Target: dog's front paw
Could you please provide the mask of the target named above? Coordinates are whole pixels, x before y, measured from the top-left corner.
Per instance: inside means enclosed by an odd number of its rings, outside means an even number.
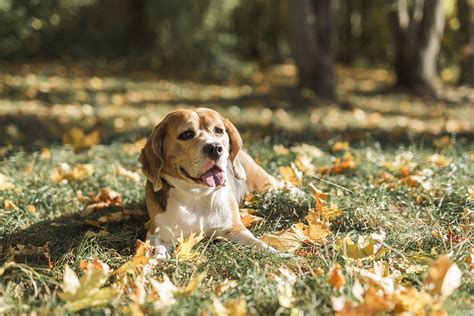
[[[167,260],[171,258],[170,252],[168,250],[164,245],[158,245],[154,247],[154,256],[153,254],[154,259],[161,260]]]

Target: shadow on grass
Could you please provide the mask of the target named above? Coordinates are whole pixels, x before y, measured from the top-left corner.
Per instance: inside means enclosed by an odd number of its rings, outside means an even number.
[[[0,264],[2,264],[8,259],[10,247],[20,245],[40,247],[47,244],[51,254],[51,258],[53,263],[78,246],[83,242],[87,232],[91,232],[97,234],[94,238],[94,244],[101,249],[113,249],[119,253],[125,255],[129,255],[134,253],[135,243],[137,239],[144,240],[146,235],[145,223],[148,219],[148,215],[145,215],[145,206],[140,206],[139,210],[143,210],[143,214],[123,218],[116,221],[111,221],[106,223],[100,228],[96,227],[93,222],[97,223],[97,218],[121,210],[113,207],[108,208],[97,211],[86,217],[81,217],[78,213],[65,215],[55,219],[43,221],[32,225],[25,229],[2,237],[0,241],[0,245],[3,250],[0,254]],[[14,261],[41,266],[46,266],[46,259],[40,254],[29,253],[23,254],[20,253],[14,257]],[[106,231],[107,235],[100,237],[100,231]]]

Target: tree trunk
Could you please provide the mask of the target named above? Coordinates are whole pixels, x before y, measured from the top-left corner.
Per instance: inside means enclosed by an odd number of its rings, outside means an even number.
[[[415,91],[433,91],[432,82],[436,75],[436,69],[437,59],[440,48],[440,43],[444,30],[444,13],[442,0],[415,0],[413,6],[408,6],[407,0],[397,0],[398,8],[395,18],[395,44],[396,48],[394,65],[397,78],[397,86]]]
[[[331,0],[293,0],[288,3],[289,9],[291,40],[292,51],[298,71],[301,85],[312,89],[315,93],[321,97],[331,99],[335,98],[334,57],[334,38],[333,33],[334,15]]]
[[[150,35],[149,30],[146,23],[146,17],[145,0],[128,0],[129,17],[128,28],[128,41],[129,45],[128,49],[131,56],[139,55],[145,51],[150,48]]]
[[[460,68],[461,72],[459,82],[462,84],[466,84],[474,87],[474,36],[473,9],[468,1],[469,0],[457,0],[457,15],[460,23],[460,27],[459,31],[461,52]]]

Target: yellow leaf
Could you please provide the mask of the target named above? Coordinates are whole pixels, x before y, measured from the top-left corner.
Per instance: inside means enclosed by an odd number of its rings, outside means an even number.
[[[59,167],[54,169],[51,175],[51,180],[56,184],[65,182],[70,181],[81,181],[92,175],[94,170],[93,166],[89,164],[76,164],[71,171],[70,166],[66,163],[62,163]]]
[[[141,150],[144,146],[146,142],[146,140],[147,139],[143,138],[135,142],[130,144],[124,144],[122,147],[124,152],[129,155],[133,155],[141,151]]]
[[[140,175],[137,173],[126,169],[119,164],[117,163],[116,163],[112,165],[114,175],[123,177],[130,180],[137,182],[141,181],[140,180]]]
[[[434,294],[441,295],[442,297],[446,297],[450,295],[459,287],[461,283],[462,273],[456,264],[451,262],[446,254],[441,256],[430,264],[430,266],[426,276],[424,282],[430,292]]]
[[[280,231],[273,234],[265,234],[259,238],[261,240],[269,245],[274,247],[280,251],[293,252],[300,248],[302,239],[300,238],[303,236],[298,236],[291,232],[287,231]]]
[[[248,228],[256,224],[261,222],[264,219],[260,217],[252,214],[256,211],[255,210],[249,209],[240,209],[240,217],[243,225]]]
[[[223,305],[217,298],[213,298],[213,303],[208,308],[212,315],[221,316],[243,316],[247,315],[247,309],[246,302],[243,296],[238,299],[230,299]]]
[[[225,279],[224,281],[219,283],[214,286],[214,290],[216,294],[216,295],[220,296],[221,294],[229,289],[235,288],[238,284],[239,283],[235,280],[233,280]]]
[[[102,288],[108,278],[109,268],[105,263],[103,263],[96,259],[92,262],[87,264],[83,276],[79,279],[75,272],[67,265],[66,266],[63,278],[62,291],[58,295],[61,299],[67,302],[66,307],[68,311],[73,312],[90,307],[95,307],[105,305],[118,295],[118,291],[111,287]]]
[[[273,148],[274,152],[278,155],[287,155],[289,153],[289,149],[282,145],[274,145]]]
[[[6,198],[3,202],[3,205],[4,209],[16,209],[17,207],[11,200],[7,199]]]
[[[136,249],[135,255],[131,259],[120,266],[113,274],[118,274],[131,273],[135,272],[139,269],[143,269],[143,274],[147,274],[152,269],[150,268],[158,264],[157,260],[152,258],[153,250],[148,241],[145,243],[139,240],[138,239],[135,245]]]
[[[335,143],[334,143],[331,148],[332,151],[335,152],[341,151],[345,151],[349,149],[349,142],[345,142],[339,141]]]
[[[181,262],[186,261],[192,260],[198,257],[200,254],[192,250],[195,245],[201,241],[204,237],[204,233],[202,231],[197,238],[195,233],[191,233],[185,240],[181,234],[181,237],[177,238],[178,244],[175,251],[176,259]]]
[[[314,166],[312,163],[312,159],[310,157],[301,155],[298,155],[295,160],[294,163],[297,168],[302,171],[305,172],[311,173],[314,172],[315,167]]]
[[[178,288],[170,281],[169,277],[165,273],[162,283],[154,279],[149,280],[152,287],[156,293],[159,297],[159,300],[153,303],[154,307],[160,309],[169,306],[173,305],[177,302],[174,295],[176,291],[177,293]]]
[[[293,289],[292,284],[288,283],[279,283],[277,284],[278,296],[279,305],[285,308],[292,308],[295,301],[295,299],[293,296]]]
[[[331,268],[328,275],[328,284],[333,287],[337,289],[339,289],[343,287],[345,283],[346,283],[345,278],[339,265],[340,264],[334,264]]]
[[[296,231],[305,237],[304,240],[306,242],[315,243],[325,241],[324,238],[331,234],[331,230],[329,228],[329,224],[318,219],[312,222],[307,225],[303,223],[299,223],[295,224],[291,227],[291,231],[295,232]]]
[[[446,167],[448,164],[449,166],[450,161],[446,159],[444,155],[437,154],[433,154],[433,155],[429,157],[429,161],[435,165],[439,167]]]
[[[204,272],[197,275],[185,286],[178,289],[174,294],[175,297],[186,297],[192,294],[200,285],[206,276],[206,272]]]
[[[357,242],[355,242],[349,237],[345,237],[337,239],[334,247],[338,250],[343,253],[344,256],[354,259],[374,258],[378,258],[382,256],[390,250],[382,246],[385,235],[383,234],[372,234],[365,236],[360,236]]]
[[[27,205],[26,208],[27,211],[32,214],[36,212],[36,207],[33,205]]]
[[[10,182],[11,180],[10,178],[5,175],[0,173],[0,191],[2,191],[9,190],[14,188],[14,184]]]
[[[63,143],[72,145],[75,150],[85,149],[90,148],[96,145],[100,142],[100,137],[98,129],[88,134],[87,134],[81,129],[74,126],[71,130],[66,133],[63,137]]]
[[[280,166],[279,171],[284,180],[287,181],[296,186],[300,184],[302,180],[302,174],[292,163],[292,166],[281,167]]]

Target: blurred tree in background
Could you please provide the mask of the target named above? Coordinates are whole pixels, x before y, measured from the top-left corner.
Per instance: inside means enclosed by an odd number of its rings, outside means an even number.
[[[400,0],[382,1],[360,0],[343,1],[231,0],[171,1],[129,0],[0,0],[0,58],[2,62],[23,62],[27,60],[54,60],[100,62],[116,61],[125,65],[163,70],[204,73],[221,79],[250,74],[248,65],[268,66],[294,57],[300,71],[301,83],[313,89],[322,96],[329,97],[334,96],[332,62],[364,66],[394,66],[399,85],[410,88],[418,85],[429,87],[440,69],[443,80],[454,83],[458,80],[472,84],[473,46],[472,0]],[[307,18],[298,18],[305,13]]]

